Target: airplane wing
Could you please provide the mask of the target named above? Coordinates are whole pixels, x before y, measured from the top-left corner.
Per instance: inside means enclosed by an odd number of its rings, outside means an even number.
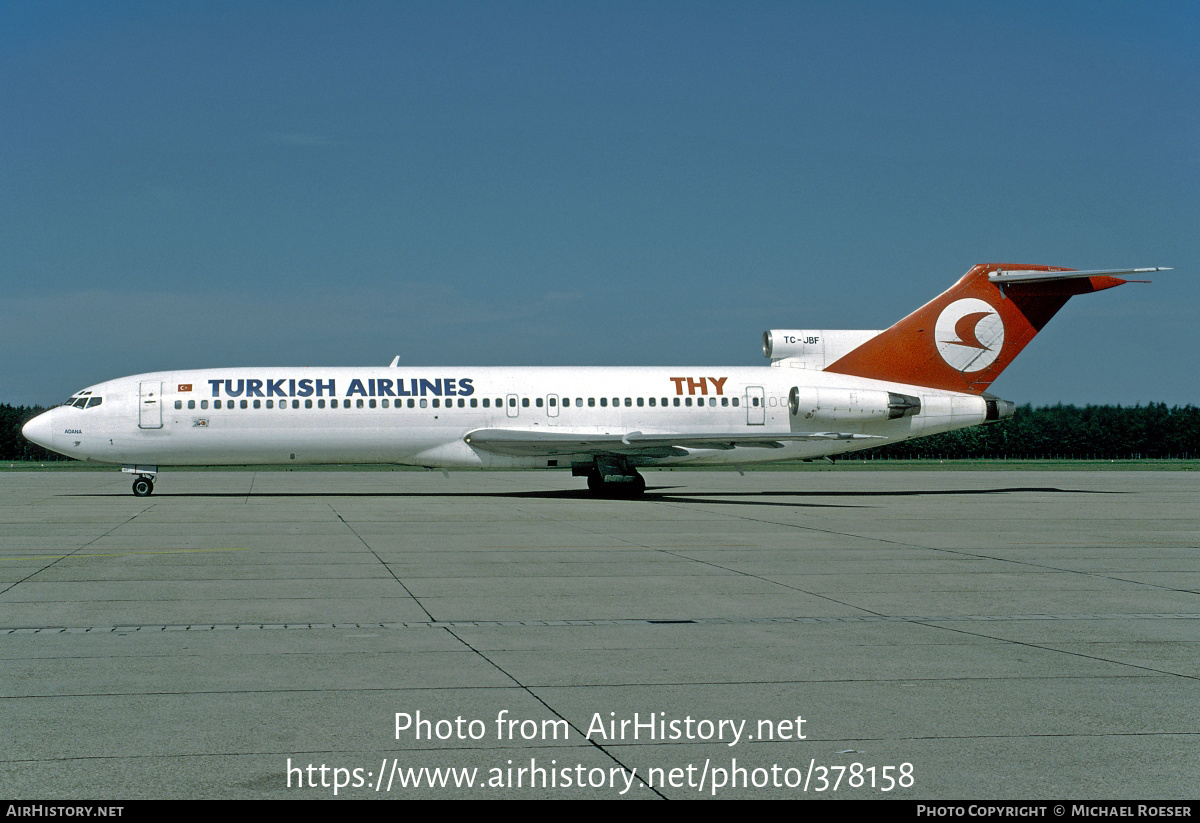
[[[839,432],[793,432],[777,433],[767,432],[749,433],[743,432],[703,434],[691,433],[663,433],[647,434],[637,431],[622,434],[582,432],[563,430],[477,429],[465,435],[464,442],[477,449],[507,456],[526,456],[580,454],[619,454],[652,457],[683,456],[688,449],[781,448],[789,441],[885,439],[880,436]]]

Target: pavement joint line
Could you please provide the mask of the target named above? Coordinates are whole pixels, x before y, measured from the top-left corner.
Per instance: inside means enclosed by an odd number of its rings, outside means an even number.
[[[866,612],[871,615],[884,616],[879,612],[823,594],[711,561],[689,556],[678,551],[673,551],[665,547],[650,547],[622,537],[614,536],[618,540],[632,546],[639,546],[643,549],[663,555],[718,569],[737,575],[774,585],[862,612]],[[755,518],[721,512],[722,516],[758,522],[770,522],[776,525],[786,525],[794,528],[811,529],[811,527],[794,524],[779,524],[772,521],[761,521]],[[687,508],[678,504],[673,506],[669,503],[659,503],[670,508]],[[882,543],[892,542],[880,539]],[[823,531],[819,529],[812,530]]]
[[[909,548],[921,549],[977,559],[984,559],[1064,573],[1076,574],[1171,591],[1177,591],[1185,593],[1196,593],[1193,589],[1178,588],[1124,578],[1098,572],[1052,566],[1014,558],[1001,557],[960,549],[931,546],[886,539],[877,535],[864,535],[813,526],[800,523],[784,522],[725,511],[718,513],[729,518],[773,525],[789,528],[853,538]],[[663,505],[675,508],[686,507],[682,501],[659,501],[659,505]],[[1058,489],[1044,491],[1066,491]]]
[[[586,742],[615,763],[631,776],[636,774],[635,770],[630,768],[603,745],[594,740],[574,723],[569,720],[552,706],[546,700],[485,654],[458,635],[450,628],[446,628],[446,632],[457,640],[469,650],[509,679],[527,694],[543,706],[550,712],[576,731]],[[661,792],[648,783],[643,782],[643,786],[662,799],[667,799]],[[558,625],[563,625],[564,621],[558,621]]]
[[[344,526],[353,534],[384,568],[389,575],[395,580],[412,600],[430,619],[434,620],[432,615],[424,605],[412,592],[391,567],[375,550],[334,507],[333,504],[328,504],[330,509]]]
[[[59,557],[41,568],[18,580],[0,591],[0,595],[4,595],[22,583],[29,580],[71,556],[83,551],[95,543],[103,539],[152,509],[157,504],[151,503],[107,531],[74,550],[70,554]]]
[[[0,635],[112,633],[117,632],[224,631],[356,629],[555,628],[626,626],[725,626],[781,624],[886,623],[934,623],[1047,621],[1200,620],[1200,613],[1115,613],[1111,614],[1043,614],[919,616],[911,615],[786,616],[738,618],[720,617],[714,618],[680,617],[502,621],[482,620],[414,621],[379,623],[269,623],[148,625],[0,627]]]
[[[927,546],[915,543],[905,543],[876,536],[867,536],[818,528],[800,523],[784,522],[728,512],[719,512],[723,516],[734,519],[762,523],[804,531],[811,531],[875,541],[880,543],[938,552],[956,556],[1005,562],[1046,570],[1071,573],[1126,583],[1132,583],[1150,588],[1192,594],[1196,593],[1189,589],[1182,589],[1120,578],[1112,575],[1054,566],[1022,560],[942,547]],[[1195,675],[1165,670],[1078,652],[1074,652],[1038,643],[1015,640],[1011,638],[999,637],[980,632],[972,632],[960,627],[945,624],[952,621],[909,619],[911,625],[926,626],[937,630],[951,632],[1049,652],[1125,666],[1158,674],[1181,677],[1194,680],[1199,678]],[[873,610],[812,592],[807,593],[837,602],[843,605],[883,617],[885,616]],[[976,619],[980,622],[996,622],[1004,618],[996,616],[981,616]],[[678,508],[681,503],[664,501],[660,504]],[[778,581],[759,578],[789,588],[794,588]],[[727,570],[756,577],[729,567]],[[728,568],[714,563],[708,563],[719,568]],[[667,554],[673,553],[660,550]]]

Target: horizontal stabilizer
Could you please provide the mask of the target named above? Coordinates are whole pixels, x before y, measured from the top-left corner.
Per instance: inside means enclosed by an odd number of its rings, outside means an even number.
[[[1161,271],[1171,271],[1170,267],[1150,267],[1146,268],[1074,271],[1051,271],[1011,269],[1007,270],[1001,269],[988,274],[988,280],[993,283],[1007,284],[1024,283],[1040,283],[1095,276],[1114,276],[1150,273]]]

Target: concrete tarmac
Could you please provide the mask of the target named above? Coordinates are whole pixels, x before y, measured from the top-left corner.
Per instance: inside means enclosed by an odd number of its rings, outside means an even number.
[[[120,472],[0,473],[0,797],[29,799],[328,798],[337,798],[468,797],[1100,799],[1196,798],[1200,758],[1200,476],[1184,472],[884,472],[837,469],[826,472],[650,472],[643,501],[594,500],[567,473],[164,472],[150,498],[134,498]]]

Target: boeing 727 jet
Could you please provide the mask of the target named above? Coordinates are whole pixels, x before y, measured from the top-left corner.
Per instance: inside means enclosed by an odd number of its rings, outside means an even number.
[[[1081,271],[1038,265],[977,264],[950,289],[886,330],[769,330],[762,337],[770,367],[402,368],[398,366],[346,368],[236,368],[154,372],[97,383],[26,423],[22,434],[41,446],[80,460],[116,465],[134,475],[133,494],[150,495],[160,467],[198,465],[400,464],[436,468],[569,469],[599,495],[638,495],[646,488],[639,467],[754,463],[824,457],[1010,418],[1015,404],[987,393],[994,380],[1070,297],[1122,285],[1127,275],[1165,270],[1158,268]]]

